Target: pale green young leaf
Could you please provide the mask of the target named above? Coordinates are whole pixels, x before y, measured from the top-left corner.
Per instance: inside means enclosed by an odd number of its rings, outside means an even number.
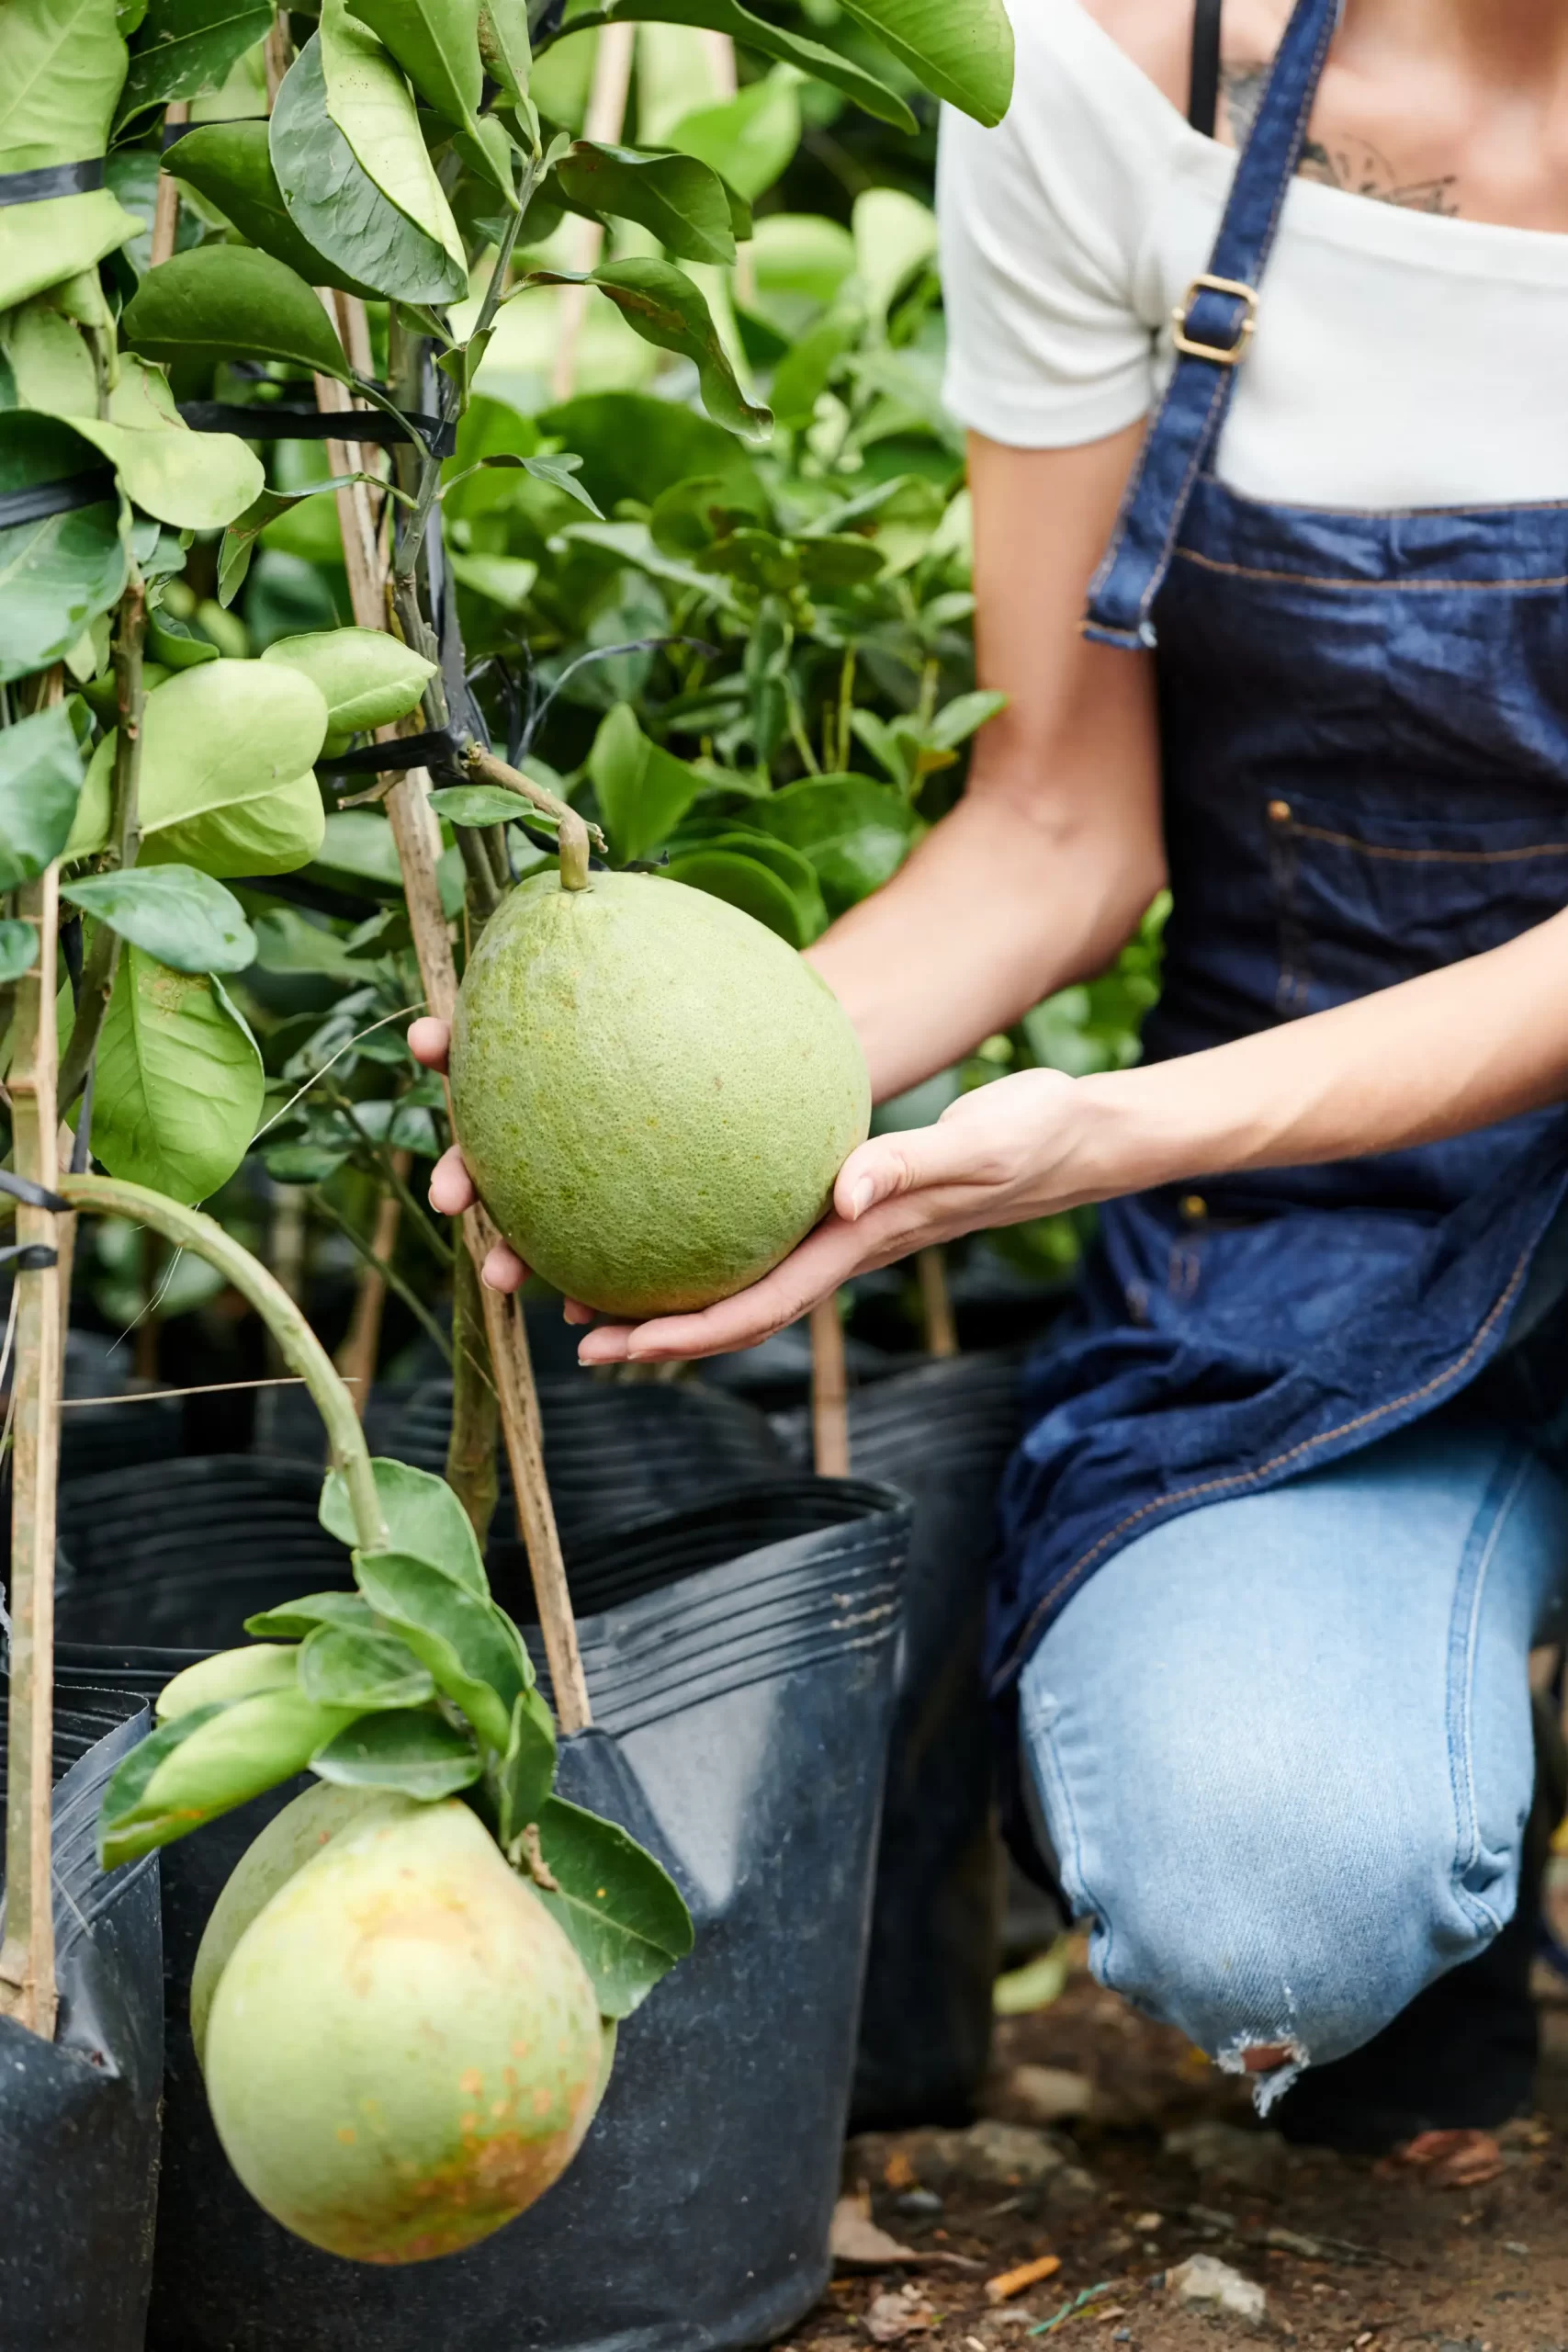
[[[397,1636],[368,1627],[325,1625],[315,1628],[306,1638],[299,1653],[299,1687],[318,1703],[378,1712],[398,1708],[419,1708],[434,1699],[434,1682],[429,1671]]]
[[[382,1789],[423,1802],[436,1802],[479,1781],[482,1770],[480,1756],[471,1736],[432,1711],[396,1710],[366,1714],[317,1750],[310,1759],[310,1769],[323,1781],[341,1787]]]
[[[281,261],[255,249],[225,244],[200,247],[176,255],[147,274],[125,311],[122,327],[128,343],[148,357],[163,361],[249,357],[294,364],[346,382],[352,372],[337,335],[312,288]]]
[[[416,94],[449,122],[467,129],[476,116],[482,96],[482,69],[479,46],[479,0],[356,0],[353,14],[380,42],[413,85]],[[329,85],[333,76],[329,64]]]
[[[445,821],[455,825],[481,827],[513,822],[526,815],[531,821],[538,816],[521,797],[502,788],[486,786],[447,787],[430,793],[430,805],[436,815]]]
[[[231,523],[254,501],[265,484],[265,467],[244,440],[234,435],[197,433],[183,425],[133,426],[78,415],[72,420],[75,430],[114,465],[128,497],[141,510],[177,529],[212,530]]]
[[[67,707],[62,703],[20,719],[0,731],[0,891],[9,891],[41,875],[61,852],[71,831],[84,779],[84,764]]]
[[[378,1498],[394,1550],[427,1564],[480,1600],[488,1597],[489,1587],[473,1526],[452,1487],[443,1478],[391,1458],[375,1456],[371,1464]],[[355,1540],[354,1521],[344,1476],[335,1469],[327,1474],[319,1508],[321,1525],[350,1547]]]
[[[117,27],[114,0],[6,0],[4,19],[4,75],[0,77],[0,173],[28,170],[103,155],[127,67],[127,51]]]
[[[300,1641],[321,1625],[370,1629],[373,1624],[373,1613],[358,1593],[330,1591],[305,1596],[299,1600],[254,1615],[244,1621],[244,1631],[264,1640]]]
[[[401,302],[417,305],[450,302],[467,290],[468,274],[438,232],[434,234],[392,201],[357,158],[353,145],[330,111],[321,35],[312,35],[284,78],[270,121],[270,159],[287,211],[300,235],[339,270]],[[402,95],[392,106],[414,113],[406,87],[368,35],[362,41],[378,54]],[[415,201],[423,179],[416,159],[400,182]],[[412,134],[429,166],[415,119]],[[407,124],[399,154],[409,153]]]
[[[186,973],[243,972],[255,960],[255,937],[238,900],[214,877],[185,864],[172,864],[130,869],[63,882],[61,895],[76,907],[175,970]]]
[[[174,1676],[157,1696],[154,1712],[159,1723],[171,1722],[191,1713],[218,1705],[229,1706],[265,1691],[296,1687],[298,1646],[253,1644],[205,1657]]]
[[[436,665],[384,631],[348,628],[276,639],[261,654],[262,662],[292,667],[315,684],[326,702],[329,717],[323,752],[331,755],[344,748],[355,734],[394,722],[416,708]]]
[[[208,1198],[226,1182],[243,1159],[260,1115],[265,1083],[260,1054],[250,1033],[216,978],[179,973],[129,944],[122,954],[97,1052],[91,1136],[93,1151],[111,1175],[144,1184],[188,1205]]]
[[[473,1593],[425,1561],[390,1551],[355,1554],[355,1570],[361,1591],[378,1616],[390,1624],[434,1675],[437,1688],[463,1710],[483,1741],[503,1754],[508,1744],[513,1708],[527,1683],[520,1644],[494,1602]]]
[[[160,1727],[128,1755],[107,1784],[99,1818],[99,1849],[104,1867],[108,1869],[179,1838],[302,1770],[318,1749],[354,1719],[347,1711],[317,1706],[297,1690],[277,1690],[231,1704],[197,1708]]]
[[[356,481],[374,479],[367,474],[356,472],[313,483],[295,493],[265,489],[252,504],[230,525],[220,544],[218,567],[219,603],[224,609],[231,605],[244,582],[256,543],[270,525],[308,500],[334,495],[337,490]]]

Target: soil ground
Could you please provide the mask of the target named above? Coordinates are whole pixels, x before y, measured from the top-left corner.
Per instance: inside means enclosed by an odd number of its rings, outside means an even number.
[[[1219,2352],[1224,2342],[1281,2341],[1315,2352],[1383,2352],[1418,2345],[1440,2352],[1568,2352],[1568,1987],[1540,1971],[1543,2050],[1535,2115],[1506,2128],[1472,2166],[1495,2177],[1468,2186],[1438,2186],[1430,2169],[1289,2148],[1254,2117],[1245,2086],[1213,2068],[1176,2032],[1149,2023],[1089,1978],[1080,1962],[1052,2007],[1001,2022],[981,2133],[907,2132],[851,2143],[844,2180],[872,2221],[924,2262],[840,2269],[828,2294],[791,2338],[795,2352],[862,2352],[869,2343],[903,2344],[908,2352],[1029,2352],[1035,2342],[1073,2352]],[[1194,2254],[1214,2257],[1267,2292],[1261,2322],[1182,2305],[1175,2272]],[[987,2298],[987,2280],[1048,2253],[1061,2259],[1049,2279],[998,2303]],[[1021,2138],[997,2132],[997,2122],[1033,2125]]]

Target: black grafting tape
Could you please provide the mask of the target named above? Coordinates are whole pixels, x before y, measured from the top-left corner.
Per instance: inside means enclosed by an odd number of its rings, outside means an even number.
[[[0,175],[0,208],[28,204],[99,189],[104,186],[105,158],[100,156],[71,163]]]
[[[244,404],[215,401],[194,401],[181,404],[180,413],[186,424],[197,431],[232,433],[252,440],[315,440],[335,438],[345,442],[386,447],[403,445],[417,437],[435,457],[447,458],[456,452],[456,424],[422,413],[411,413],[407,422],[377,410],[323,411],[286,402]]]
[[[115,497],[117,488],[114,468],[105,465],[47,483],[31,485],[0,494],[0,530],[22,526],[60,514],[97,503]]]

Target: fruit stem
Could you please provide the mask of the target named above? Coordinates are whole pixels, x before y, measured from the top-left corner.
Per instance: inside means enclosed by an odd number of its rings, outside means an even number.
[[[603,852],[606,844],[600,827],[587,824],[565,801],[477,743],[470,743],[464,754],[465,763],[477,781],[516,793],[542,812],[557,818],[564,827],[569,819],[583,829],[593,846]]]
[[[78,1208],[147,1226],[177,1247],[189,1250],[217,1269],[264,1319],[289,1369],[302,1378],[321,1413],[328,1433],[333,1464],[344,1474],[359,1550],[387,1550],[389,1540],[363,1430],[351,1395],[302,1312],[274,1276],[213,1219],[144,1186],[93,1174],[60,1176],[57,1190]]]
[[[591,888],[589,830],[584,820],[574,811],[567,809],[559,820],[559,872],[561,888],[570,891],[582,891]]]

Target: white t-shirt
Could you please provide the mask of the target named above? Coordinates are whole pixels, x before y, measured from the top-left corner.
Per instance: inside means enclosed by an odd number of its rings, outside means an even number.
[[[1292,185],[1262,287],[1256,334],[1239,375],[1216,458],[1219,475],[1244,496],[1283,503],[1375,510],[1568,499],[1568,236],[1416,212],[1298,178]],[[1117,432],[1146,413],[1169,373],[1171,310],[1207,262],[1236,156],[1197,132],[1075,0],[1009,0],[1018,47],[1015,95],[1005,122],[989,131],[944,108],[937,182],[949,347],[945,402],[959,422],[1002,444],[1032,448],[1077,445]]]

